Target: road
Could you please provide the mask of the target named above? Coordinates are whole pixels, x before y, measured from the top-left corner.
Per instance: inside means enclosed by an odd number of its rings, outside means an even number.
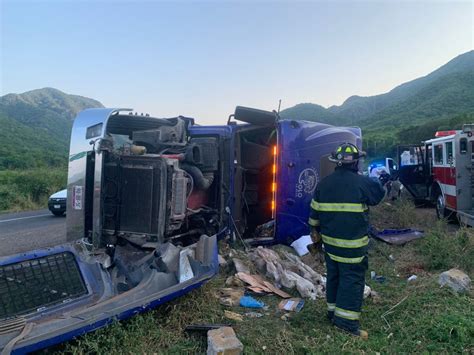
[[[0,257],[4,256],[52,246],[66,242],[66,217],[54,217],[47,209],[42,210],[4,214],[0,214]]]

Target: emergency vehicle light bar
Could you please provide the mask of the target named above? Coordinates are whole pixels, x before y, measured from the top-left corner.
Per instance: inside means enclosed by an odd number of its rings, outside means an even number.
[[[438,131],[435,133],[435,137],[444,137],[449,136],[455,134],[456,134],[456,130],[449,130],[447,131]]]

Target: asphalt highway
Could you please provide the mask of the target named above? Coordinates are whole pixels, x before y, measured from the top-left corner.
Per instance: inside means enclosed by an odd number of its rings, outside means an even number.
[[[0,214],[0,257],[28,251],[36,249],[44,248],[60,244],[66,242],[66,220],[65,216],[59,217],[53,216],[48,209],[41,210],[4,214]]]

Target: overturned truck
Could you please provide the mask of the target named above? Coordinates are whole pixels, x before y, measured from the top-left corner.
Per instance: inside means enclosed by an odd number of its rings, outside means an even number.
[[[326,158],[338,144],[346,141],[361,146],[360,128],[343,128],[312,122],[293,120],[280,120],[277,113],[242,107],[237,107],[224,126],[198,126],[192,118],[180,117],[165,119],[135,114],[129,109],[88,109],[78,115],[73,124],[69,157],[67,215],[67,244],[0,258],[0,348],[7,352],[26,353],[56,344],[106,325],[114,320],[127,318],[187,293],[215,275],[218,271],[217,242],[219,238],[240,239],[255,244],[289,243],[308,232],[307,218],[312,194],[319,180],[334,169]]]

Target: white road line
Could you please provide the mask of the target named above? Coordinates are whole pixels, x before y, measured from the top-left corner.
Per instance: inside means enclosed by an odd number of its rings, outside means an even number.
[[[27,219],[35,218],[40,217],[51,215],[49,213],[48,214],[34,215],[36,216],[21,217],[10,219],[4,220],[0,220],[0,223],[10,222],[13,221]]]

